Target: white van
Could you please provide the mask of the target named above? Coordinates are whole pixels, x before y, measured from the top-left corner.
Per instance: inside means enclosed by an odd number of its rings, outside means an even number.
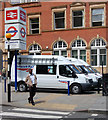
[[[94,82],[93,87],[97,87],[99,81],[100,84],[102,76],[102,75],[94,69],[88,64],[84,61],[80,59],[72,58],[68,58],[68,61],[69,59],[72,63],[73,64],[81,71],[83,72],[81,73],[84,73],[88,75],[88,78],[89,76],[92,80],[93,78],[93,84]]]
[[[70,84],[69,83],[71,93],[79,93],[83,90],[87,90],[91,88],[91,84],[93,83],[92,79],[83,74],[77,69],[74,67],[70,67],[72,66],[71,62],[64,57],[62,56],[44,55],[18,55],[17,58],[17,80],[18,90],[21,91],[25,91],[27,87],[24,81],[28,73],[28,69],[31,68],[33,69],[33,73],[36,74],[37,78],[37,88],[49,88],[64,89],[68,89],[68,85],[67,83],[69,80]],[[11,70],[11,85],[13,85],[14,87],[15,81],[15,56],[13,59]]]

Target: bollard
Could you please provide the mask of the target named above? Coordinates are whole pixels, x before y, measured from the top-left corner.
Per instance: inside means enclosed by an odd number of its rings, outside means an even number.
[[[70,81],[68,81],[68,97],[70,94],[70,86],[69,88]]]

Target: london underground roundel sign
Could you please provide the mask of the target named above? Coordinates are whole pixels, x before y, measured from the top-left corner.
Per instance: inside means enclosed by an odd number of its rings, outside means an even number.
[[[18,31],[14,26],[10,26],[7,30],[6,33],[11,33],[12,37],[14,37]]]
[[[26,35],[26,32],[23,26],[20,31],[20,33],[23,39]]]

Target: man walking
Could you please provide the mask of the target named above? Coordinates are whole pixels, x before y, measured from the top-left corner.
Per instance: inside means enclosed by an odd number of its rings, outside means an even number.
[[[29,73],[26,78],[25,82],[29,87],[30,97],[28,98],[28,102],[31,103],[33,104],[31,105],[35,105],[33,98],[35,95],[36,91],[37,79],[36,74],[35,76],[32,72],[32,69],[30,67],[29,72]]]

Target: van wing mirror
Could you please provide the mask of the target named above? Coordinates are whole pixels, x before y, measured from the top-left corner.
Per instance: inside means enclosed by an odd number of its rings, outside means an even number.
[[[75,72],[72,72],[72,77],[74,78],[78,78],[78,77]]]

